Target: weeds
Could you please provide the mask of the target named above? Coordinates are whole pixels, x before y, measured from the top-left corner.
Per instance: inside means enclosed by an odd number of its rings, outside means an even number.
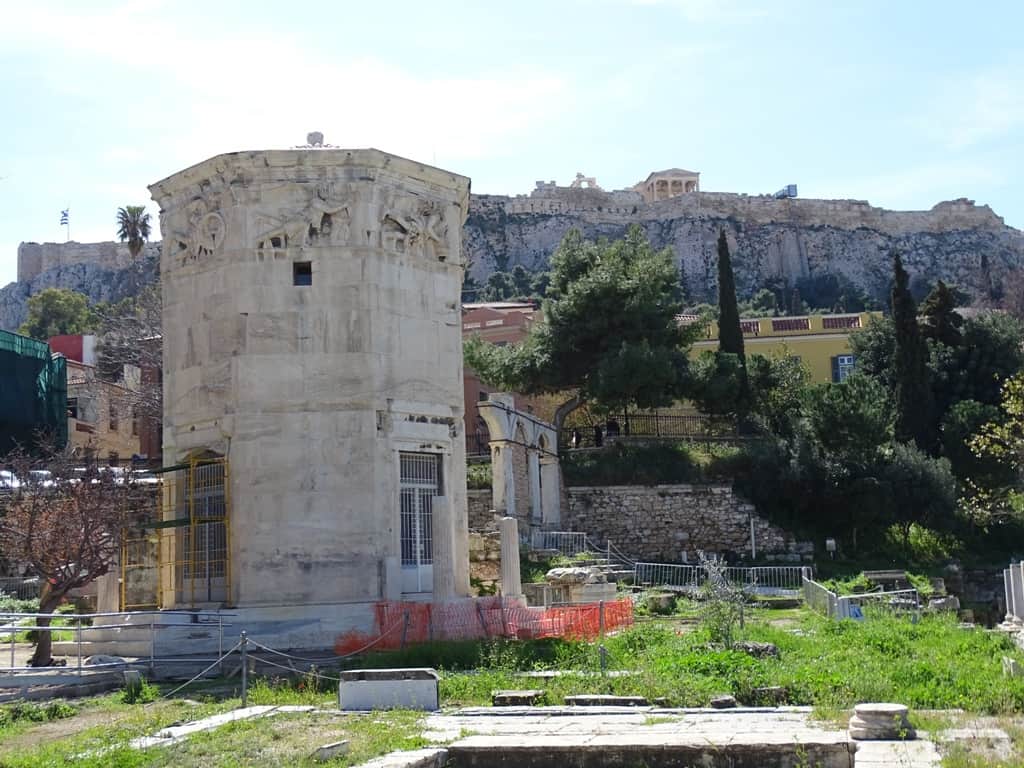
[[[148,682],[145,678],[142,677],[138,685],[128,684],[121,694],[121,701],[126,704],[144,704],[152,702],[159,698],[160,692],[158,687]]]
[[[0,731],[19,722],[29,722],[40,723],[48,721],[73,717],[78,712],[77,708],[61,700],[56,700],[43,705],[30,702],[18,702],[0,708]]]

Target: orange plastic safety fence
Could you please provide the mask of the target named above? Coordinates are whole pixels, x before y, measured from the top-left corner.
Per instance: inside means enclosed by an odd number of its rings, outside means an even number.
[[[628,599],[603,602],[603,628],[601,603],[546,607],[524,607],[517,601],[493,597],[462,600],[449,603],[382,601],[375,605],[375,633],[367,634],[354,631],[341,636],[336,640],[335,651],[342,656],[370,646],[375,650],[396,650],[411,644],[435,641],[476,640],[501,637],[506,638],[531,639],[557,637],[586,640],[596,639],[602,633],[619,629],[633,624],[633,603]]]

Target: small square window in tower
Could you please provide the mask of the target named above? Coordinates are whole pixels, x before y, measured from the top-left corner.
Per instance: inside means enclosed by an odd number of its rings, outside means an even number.
[[[293,262],[293,285],[298,286],[312,286],[312,271],[311,262]]]

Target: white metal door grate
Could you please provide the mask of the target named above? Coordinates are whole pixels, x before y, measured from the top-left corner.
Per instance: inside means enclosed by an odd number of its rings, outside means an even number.
[[[403,567],[417,567],[432,565],[432,516],[433,498],[441,493],[440,470],[440,454],[402,452],[400,456],[401,530],[401,554]]]

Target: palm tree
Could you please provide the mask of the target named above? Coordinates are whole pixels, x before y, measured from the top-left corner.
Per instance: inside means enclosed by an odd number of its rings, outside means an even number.
[[[118,231],[118,236],[121,242],[127,241],[129,250],[133,259],[137,257],[151,233],[150,214],[145,213],[145,206],[129,206],[118,209],[117,215]]]

